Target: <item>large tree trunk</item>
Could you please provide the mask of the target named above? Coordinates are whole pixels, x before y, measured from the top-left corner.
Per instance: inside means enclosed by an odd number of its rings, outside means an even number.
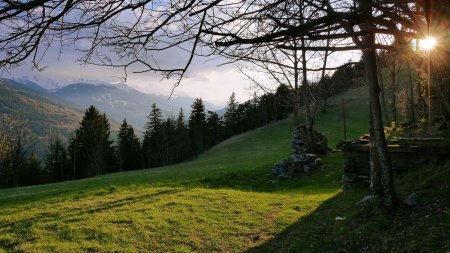
[[[384,206],[389,209],[395,208],[398,204],[393,179],[391,162],[384,133],[383,123],[379,96],[380,88],[378,82],[377,73],[376,52],[374,48],[375,40],[375,34],[370,34],[362,37],[362,43],[364,47],[369,48],[362,51],[362,58],[364,63],[366,79],[369,87],[370,105],[370,119],[372,123],[372,131],[373,135],[370,136],[372,142],[378,156],[378,162],[375,155],[371,157],[373,165],[379,162],[381,174],[381,181],[383,192],[383,196],[381,196]],[[372,15],[371,4],[372,6],[372,1],[368,0],[359,0],[361,4],[362,14],[366,14],[368,16]],[[369,30],[374,27],[372,24],[364,24],[362,28]]]
[[[380,94],[381,104],[386,125],[389,125],[389,116],[386,107],[385,95],[385,91],[384,87],[383,78],[380,65],[378,61],[377,64],[377,74],[380,87]]]
[[[377,197],[383,196],[382,182],[381,175],[381,171],[379,159],[375,144],[373,138],[370,138],[370,188],[373,196],[379,196]],[[371,116],[369,119],[369,130],[370,136],[375,136],[373,129],[373,121]],[[370,108],[370,115],[371,113],[372,115],[371,110]],[[370,107],[371,108],[371,104]]]
[[[375,154],[370,158],[375,159],[371,164],[375,164],[379,163],[381,174],[381,182],[383,190],[383,195],[382,197],[384,206],[388,208],[395,208],[397,204],[397,200],[393,180],[392,169],[390,157],[387,147],[387,143],[385,139],[382,117],[381,108],[379,101],[379,88],[377,76],[376,57],[374,49],[363,51],[363,57],[365,68],[367,82],[369,86],[370,106],[370,118],[372,122],[372,131],[373,135],[370,137],[378,157],[378,162]],[[362,40],[370,45],[374,45],[374,35],[368,35]]]

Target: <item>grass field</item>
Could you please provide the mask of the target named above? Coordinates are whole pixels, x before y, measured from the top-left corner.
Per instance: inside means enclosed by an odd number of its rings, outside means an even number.
[[[394,217],[393,222],[388,214],[366,215],[362,208],[353,204],[367,194],[367,186],[361,186],[345,192],[341,191],[342,163],[341,153],[336,152],[324,157],[325,166],[310,174],[287,180],[275,180],[269,174],[271,166],[288,155],[292,130],[290,121],[286,120],[232,138],[211,149],[194,161],[156,169],[114,174],[77,181],[5,190],[0,191],[0,252],[329,252],[380,251],[400,249],[417,252],[421,244],[411,242],[421,239],[426,247],[436,248],[443,243],[448,246],[445,235],[449,227],[445,224],[433,227],[432,233],[424,236],[416,233],[431,222],[449,221],[448,207],[439,211],[441,216],[424,217],[430,213],[414,213],[415,220],[409,219],[411,212],[402,208]],[[348,91],[349,107],[354,107],[348,115],[349,139],[366,132],[365,116],[363,89]],[[430,184],[424,186],[426,199],[434,203],[433,195],[425,190],[434,185],[444,185],[433,171],[450,174],[444,166],[420,171],[399,181],[400,195],[406,195],[416,180]],[[329,136],[330,146],[334,146],[342,133],[338,120],[341,109],[333,104],[338,104],[341,98],[330,101],[328,113],[319,115],[317,126]],[[398,244],[387,237],[386,231],[396,239],[401,237],[402,243]],[[450,196],[448,188],[443,187],[438,193]],[[336,216],[346,217],[345,221],[335,221]],[[368,248],[373,243],[378,246]]]

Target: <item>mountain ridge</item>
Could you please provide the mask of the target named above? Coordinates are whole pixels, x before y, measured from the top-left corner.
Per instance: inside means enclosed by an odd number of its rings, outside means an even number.
[[[161,109],[165,117],[175,117],[179,112],[181,107],[187,115],[191,110],[191,105],[195,98],[184,96],[168,96],[144,93],[125,83],[110,83],[102,81],[79,79],[52,89],[47,89],[45,85],[22,78],[19,79],[7,79],[25,86],[28,86],[34,90],[44,93],[51,97],[62,100],[66,103],[79,109],[83,110],[91,105],[95,106],[101,111],[106,113],[113,120],[120,122],[125,118],[137,129],[142,131],[145,127],[148,115],[151,109],[151,105],[154,103]],[[223,108],[207,101],[203,101],[207,110],[215,111]]]

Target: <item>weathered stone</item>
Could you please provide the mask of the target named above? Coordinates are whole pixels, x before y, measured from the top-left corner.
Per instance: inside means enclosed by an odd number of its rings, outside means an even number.
[[[283,163],[276,163],[278,164],[274,164],[272,168],[272,175],[276,177],[286,178],[288,177],[285,164]]]
[[[306,174],[307,173],[312,170],[313,170],[313,167],[308,164],[304,164],[306,165],[303,165],[303,170]]]
[[[316,158],[318,159],[315,159],[314,163],[316,167],[318,167],[322,165],[323,163],[322,159],[320,158]]]
[[[417,206],[417,197],[416,193],[414,193],[410,194],[406,199],[404,199],[403,203],[408,206],[415,207],[413,206]]]
[[[307,152],[308,148],[305,146],[306,130],[306,125],[300,125],[294,129],[294,136],[291,145],[291,155],[281,163],[274,165],[272,169],[272,175],[279,177],[289,177],[296,173],[303,172],[307,172],[312,170],[316,168],[323,161],[319,160],[316,164],[317,159],[315,154],[308,154]],[[317,132],[314,132],[314,141],[318,147],[319,153],[326,153],[328,150],[326,137],[321,134]]]
[[[310,162],[315,161],[316,157],[316,155],[312,154],[306,154],[307,160]]]

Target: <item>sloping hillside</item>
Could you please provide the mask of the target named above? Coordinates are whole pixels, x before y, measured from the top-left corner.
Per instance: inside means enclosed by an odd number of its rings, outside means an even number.
[[[272,164],[286,157],[290,153],[291,123],[286,120],[232,138],[211,149],[194,161],[156,169],[114,174],[83,180],[0,191],[0,248],[7,250],[75,252],[80,251],[113,251],[126,252],[143,251],[166,252],[238,252],[260,245],[278,234],[298,219],[311,213],[324,201],[340,193],[340,158],[336,154],[326,158],[327,164],[317,174],[286,181],[274,180],[269,174]]]
[[[213,148],[194,161],[155,169],[113,174],[83,180],[0,191],[0,252],[356,252],[446,252],[450,247],[448,233],[450,229],[450,191],[447,180],[450,175],[450,164],[415,169],[406,174],[396,175],[399,197],[403,198],[413,191],[417,192],[419,203],[417,208],[402,207],[394,213],[373,212],[356,203],[369,193],[366,184],[345,192],[341,190],[342,162],[341,154],[335,151],[324,158],[325,166],[311,173],[287,180],[276,180],[269,175],[271,165],[289,154],[291,124],[287,119],[232,138]],[[349,111],[353,112],[349,118],[349,139],[366,132],[365,123],[355,122],[358,118],[362,119],[366,113],[359,102],[367,100],[362,96],[354,96],[353,105],[349,102]],[[340,132],[339,125],[333,121],[340,109],[331,107],[327,114],[319,114],[318,127],[328,133]],[[364,87],[349,91],[364,94]],[[333,146],[338,138],[337,133],[329,142]]]
[[[78,123],[82,117],[81,111],[67,105],[62,102],[45,95],[45,91],[41,91],[31,86],[26,86],[11,80],[0,79],[0,114],[8,114],[26,121],[34,134],[38,139],[35,144],[34,151],[42,155],[45,151],[46,145],[48,138],[58,136],[62,138],[67,138],[74,129],[78,127]]]

